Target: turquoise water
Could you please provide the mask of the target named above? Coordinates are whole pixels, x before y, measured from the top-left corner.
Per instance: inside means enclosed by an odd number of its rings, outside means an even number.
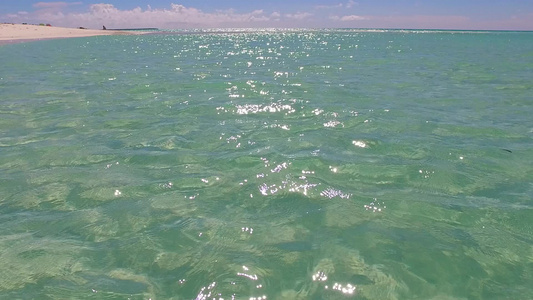
[[[223,34],[159,34],[139,36],[108,36],[35,42],[0,46],[0,297],[10,299],[499,299],[532,299],[533,291],[533,32],[524,32],[326,31],[264,31]]]

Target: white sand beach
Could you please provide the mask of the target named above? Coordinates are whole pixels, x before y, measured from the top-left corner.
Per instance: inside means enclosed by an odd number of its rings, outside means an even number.
[[[132,34],[131,32],[108,30],[81,29],[75,28],[69,28],[49,26],[30,25],[20,24],[0,24],[0,41],[5,43],[30,40],[61,38],[83,37],[103,35]]]

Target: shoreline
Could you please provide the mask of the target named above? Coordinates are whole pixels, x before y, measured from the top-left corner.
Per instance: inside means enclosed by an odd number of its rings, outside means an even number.
[[[0,45],[22,43],[42,40],[66,38],[85,37],[108,35],[134,35],[143,34],[143,32],[134,32],[110,30],[104,30],[84,29],[35,25],[17,24],[5,23],[0,25]]]

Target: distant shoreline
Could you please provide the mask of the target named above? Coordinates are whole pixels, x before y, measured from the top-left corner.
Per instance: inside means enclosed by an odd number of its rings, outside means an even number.
[[[40,40],[81,37],[87,37],[105,35],[128,35],[143,34],[139,31],[113,30],[99,30],[89,29],[71,28],[48,26],[39,25],[19,24],[3,23],[5,24],[0,24],[0,45],[26,42]]]

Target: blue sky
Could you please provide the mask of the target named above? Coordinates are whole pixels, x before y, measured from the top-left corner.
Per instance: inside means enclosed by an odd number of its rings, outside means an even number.
[[[440,29],[456,29],[533,30],[533,0],[349,0],[252,0],[246,1],[226,0],[154,0],[150,1],[130,0],[107,1],[103,0],[45,1],[17,0],[0,0],[0,22],[29,23],[50,23],[56,26],[100,28],[105,25],[109,28],[151,27],[164,28],[209,28],[298,27],[387,28]]]

